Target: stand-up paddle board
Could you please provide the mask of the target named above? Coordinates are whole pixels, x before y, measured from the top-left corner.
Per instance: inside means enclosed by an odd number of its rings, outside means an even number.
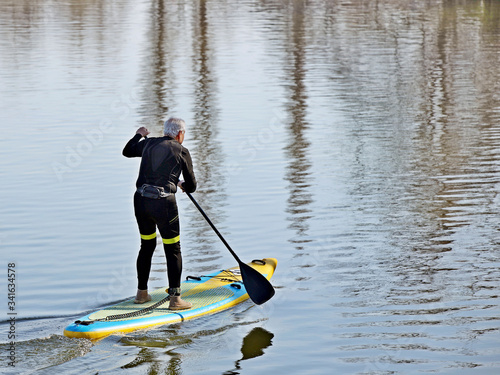
[[[152,300],[143,304],[134,304],[134,298],[86,315],[68,326],[64,331],[64,335],[69,337],[97,339],[119,332],[124,333],[153,326],[174,323],[214,313],[231,307],[244,301],[249,298],[238,267],[234,267],[229,269],[202,276],[189,276],[181,285],[182,299],[193,304],[190,309],[173,311],[168,309],[169,304],[166,288],[160,288],[150,293]],[[267,258],[253,261],[247,264],[255,269],[269,280],[275,271],[277,260],[273,258]]]

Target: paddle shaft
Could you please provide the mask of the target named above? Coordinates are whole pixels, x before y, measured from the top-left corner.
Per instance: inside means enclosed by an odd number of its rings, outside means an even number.
[[[224,238],[220,233],[212,222],[197,202],[189,192],[186,192],[186,193],[190,199],[205,219],[214,231],[224,244],[236,260],[237,260],[238,264],[243,264],[243,263],[232,249],[225,239]]]
[[[266,277],[254,268],[242,262],[223,237],[190,193],[186,192],[186,193],[193,203],[221,240],[236,260],[239,266],[243,283],[250,298],[253,302],[259,305],[269,300],[275,293],[274,289]]]

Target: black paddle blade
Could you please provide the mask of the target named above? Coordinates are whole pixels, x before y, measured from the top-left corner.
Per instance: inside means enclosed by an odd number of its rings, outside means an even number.
[[[260,273],[256,270],[250,266],[244,263],[240,262],[239,265],[242,277],[242,280],[248,294],[251,299],[255,304],[260,305],[264,303],[273,297],[275,293],[274,289],[270,282]]]

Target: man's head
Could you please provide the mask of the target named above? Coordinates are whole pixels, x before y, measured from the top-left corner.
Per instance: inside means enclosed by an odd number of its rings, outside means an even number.
[[[179,118],[169,118],[169,119],[165,121],[164,128],[164,134],[165,136],[169,136],[173,138],[175,138],[180,142],[178,143],[182,143],[185,131],[185,121]]]

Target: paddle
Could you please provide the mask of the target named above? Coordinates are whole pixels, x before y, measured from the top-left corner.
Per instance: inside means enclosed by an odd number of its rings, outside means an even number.
[[[186,192],[186,193],[196,207],[233,256],[238,263],[242,277],[243,283],[249,296],[254,303],[258,305],[263,304],[275,295],[275,291],[270,282],[259,272],[250,266],[242,262],[223,237],[190,193]]]

